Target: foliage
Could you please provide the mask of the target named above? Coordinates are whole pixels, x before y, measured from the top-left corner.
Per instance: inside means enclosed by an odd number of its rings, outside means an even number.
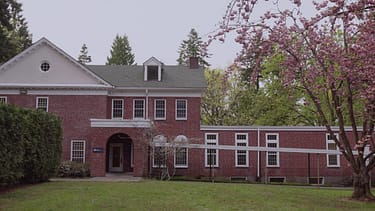
[[[83,64],[86,64],[91,62],[92,60],[91,61],[91,56],[88,55],[88,50],[86,44],[83,44],[81,48],[80,53],[78,57],[78,61]]]
[[[116,36],[112,45],[112,49],[110,51],[110,55],[107,59],[106,65],[133,65],[134,63],[134,54],[132,53],[132,49],[129,43],[128,38],[126,35],[121,36],[117,35]]]
[[[4,185],[17,183],[22,177],[24,172],[23,171],[24,150],[25,140],[25,130],[22,124],[23,118],[20,110],[16,107],[12,106],[8,106],[0,104],[0,169],[0,186]]]
[[[198,34],[194,28],[192,28],[188,36],[188,40],[183,40],[180,46],[178,51],[179,55],[179,57],[177,60],[178,64],[183,65],[189,65],[189,59],[192,57],[198,58],[199,65],[204,66],[204,67],[209,66],[209,63],[205,60],[209,57],[209,53],[208,55],[207,50],[204,43],[203,43],[202,39]]]
[[[50,182],[15,190],[8,193],[0,194],[0,209],[9,210],[354,210],[375,210],[375,203],[361,203],[347,199],[350,195],[350,190],[346,189],[328,188],[298,187],[274,185],[244,184],[238,184],[202,182],[182,182],[147,180],[140,182]]]
[[[242,45],[242,49],[236,61],[236,66],[245,68],[253,52],[257,52],[257,61],[253,67],[251,75],[252,81],[257,80],[262,64],[276,50],[283,54],[282,70],[280,74],[283,84],[294,89],[301,89],[307,94],[308,98],[307,102],[311,102],[319,115],[319,119],[334,139],[336,144],[353,169],[354,187],[353,198],[371,200],[375,199],[370,190],[369,173],[375,166],[374,120],[375,116],[375,72],[374,68],[375,58],[375,2],[362,0],[358,1],[327,1],[313,2],[317,14],[309,18],[302,13],[302,2],[298,0],[290,1],[292,9],[282,9],[279,1],[271,2],[261,2],[268,4],[269,11],[257,19],[254,13],[257,9],[258,0],[231,0],[219,31],[212,39],[224,40],[226,33],[235,30],[237,34],[236,41]],[[352,141],[347,135],[345,126],[346,122],[350,124],[350,129],[355,133]],[[339,127],[339,137],[335,137],[332,127],[336,123]],[[366,145],[370,146],[370,153],[366,155],[364,149]],[[362,121],[362,128],[358,127]],[[357,152],[358,156],[354,154],[353,150]]]
[[[201,115],[202,123],[208,125],[227,125],[228,107],[226,101],[227,94],[227,90],[230,85],[226,79],[223,71],[215,69],[214,70],[206,69],[205,73],[205,77],[207,82],[207,88],[204,93],[201,100]]]
[[[72,161],[63,161],[60,165],[58,170],[58,174],[56,174],[60,177],[89,177],[90,175],[89,163],[80,163]]]
[[[22,182],[34,183],[36,182],[45,181],[56,173],[57,167],[60,161],[61,155],[62,131],[60,123],[60,119],[53,115],[39,110],[29,110],[23,109],[10,105],[0,105],[0,136],[1,140],[0,145],[0,185],[7,185]]]
[[[34,111],[26,111],[25,114],[24,125],[29,132],[25,138],[25,147],[24,168],[24,176],[23,180],[29,183],[33,183],[47,181],[50,177],[55,175],[57,168],[60,163],[62,148],[62,131],[60,119],[56,116],[41,110]]]
[[[19,53],[31,45],[32,41],[31,36],[28,31],[27,23],[25,19],[22,15],[22,4],[17,2],[16,0],[2,0],[0,3],[0,64],[5,62]]]

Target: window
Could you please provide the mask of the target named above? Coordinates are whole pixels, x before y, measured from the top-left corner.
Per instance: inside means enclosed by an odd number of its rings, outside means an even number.
[[[122,120],[123,116],[123,99],[112,99],[112,118],[121,118]]]
[[[7,97],[0,96],[0,104],[6,104],[7,102]]]
[[[165,146],[166,142],[166,138],[162,135],[158,135],[153,138],[153,154],[152,159],[153,157],[153,166],[154,168],[158,168],[165,167],[166,165],[167,158],[167,154],[166,150],[167,150]]]
[[[79,162],[80,163],[84,163],[85,161],[85,141],[83,140],[72,140],[71,143],[71,161]]]
[[[38,109],[48,112],[48,97],[37,97],[36,102],[36,109]]]
[[[155,102],[155,112],[154,110],[155,116],[155,120],[165,120],[166,118],[166,100],[162,99],[156,99]]]
[[[267,151],[266,155],[266,159],[267,167],[279,167],[279,152],[271,151]],[[279,135],[275,133],[267,133],[266,136],[266,147],[269,148],[279,148]]]
[[[338,154],[327,154],[327,167],[340,167],[340,155]],[[339,150],[333,138],[330,134],[326,134],[326,149],[329,150]],[[337,138],[338,140],[338,134],[335,134],[335,135]]]
[[[147,80],[149,81],[154,80],[158,80],[158,68],[160,67],[156,66],[150,65],[148,66],[147,67]]]
[[[205,166],[208,167],[217,167],[219,166],[218,159],[218,149],[206,149],[205,152]],[[208,145],[213,146],[211,145],[217,146],[218,144],[218,134],[216,133],[207,133],[205,136],[205,144]]]
[[[246,150],[236,150],[236,152],[235,163],[236,167],[247,167],[248,165],[248,151]],[[246,133],[236,133],[235,136],[236,140],[235,138],[236,146],[239,147],[247,147],[248,145],[248,134]]]
[[[176,120],[186,120],[187,118],[187,100],[176,100]]]
[[[144,119],[145,109],[145,104],[143,99],[135,99],[133,103],[134,107],[134,111],[133,116],[134,119]]]
[[[180,135],[175,138],[175,146],[176,144],[174,156],[175,163],[175,167],[178,168],[187,168],[188,166],[188,148],[182,146],[187,144],[187,137],[183,135]]]

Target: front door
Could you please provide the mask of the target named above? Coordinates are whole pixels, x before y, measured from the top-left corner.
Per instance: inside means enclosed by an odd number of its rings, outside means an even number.
[[[112,143],[110,144],[109,155],[109,171],[112,172],[123,172],[123,144],[121,143]]]

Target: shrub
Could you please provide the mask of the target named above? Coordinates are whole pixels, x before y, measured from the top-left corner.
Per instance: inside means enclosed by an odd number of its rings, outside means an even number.
[[[54,115],[46,112],[27,109],[22,109],[12,105],[0,105],[0,185],[9,185],[24,182],[32,183],[44,181],[55,174],[61,158],[62,132],[60,119]]]
[[[80,163],[72,161],[63,161],[60,165],[58,173],[59,178],[60,177],[89,177],[90,175],[90,171],[88,163]]]
[[[0,105],[0,185],[6,185],[18,183],[18,182],[23,175],[24,143],[24,129],[22,125],[23,119],[20,109],[14,106]]]

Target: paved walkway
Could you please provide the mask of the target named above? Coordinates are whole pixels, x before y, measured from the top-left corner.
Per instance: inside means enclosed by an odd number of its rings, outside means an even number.
[[[50,181],[87,181],[94,182],[98,181],[103,182],[137,182],[142,180],[142,178],[140,177],[134,177],[133,175],[125,174],[119,174],[107,173],[105,177],[100,177],[82,178],[51,178]]]

